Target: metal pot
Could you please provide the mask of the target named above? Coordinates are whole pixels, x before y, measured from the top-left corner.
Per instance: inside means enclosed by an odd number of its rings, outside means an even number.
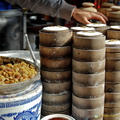
[[[0,50],[20,50],[21,44],[22,44],[21,41],[21,34],[22,18],[22,14],[21,10],[17,9],[12,9],[14,10],[6,10],[0,11],[0,44],[1,42],[0,46]]]
[[[14,94],[19,92],[19,93],[25,90],[25,89],[29,89],[33,87],[36,83],[40,82],[40,74],[38,66],[37,66],[32,62],[29,60],[30,61],[23,59],[25,55],[26,57],[28,53],[29,56],[29,52],[27,50],[24,54],[24,51],[20,51],[16,52],[18,51],[14,52],[16,51],[12,52],[14,51],[8,51],[10,52],[6,51],[4,52],[0,52],[0,56],[8,56],[12,56],[12,58],[19,58],[21,60],[23,60],[30,64],[31,64],[36,68],[37,72],[36,76],[33,78],[32,79],[17,83],[9,84],[0,84],[0,93],[1,95],[5,95]],[[19,56],[22,55],[22,58],[17,57],[18,56]],[[11,57],[7,57],[9,58]],[[28,58],[27,56],[26,58]],[[16,57],[15,56],[16,54]]]

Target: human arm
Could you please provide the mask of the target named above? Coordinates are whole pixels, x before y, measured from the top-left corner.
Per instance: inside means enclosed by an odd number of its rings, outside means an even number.
[[[100,21],[102,21],[102,23],[106,23],[107,19],[102,13],[95,12],[91,12],[85,11],[79,9],[74,6],[67,3],[63,0],[7,0],[5,1],[9,2],[13,4],[16,4],[22,7],[22,8],[26,8],[31,10],[32,11],[42,14],[48,15],[54,17],[62,18],[70,21],[72,16],[76,21],[77,21],[81,23],[86,24],[90,23],[89,19],[96,19]]]
[[[72,10],[76,7],[67,3],[63,0],[6,0],[6,1],[11,3],[12,4],[16,4],[22,7],[22,8],[26,8],[37,13],[48,15],[54,17],[62,18],[70,21],[71,20],[71,16]]]

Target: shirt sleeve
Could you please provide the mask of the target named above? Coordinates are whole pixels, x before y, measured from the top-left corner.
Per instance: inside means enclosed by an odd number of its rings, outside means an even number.
[[[42,14],[48,15],[54,17],[62,18],[67,20],[71,20],[71,16],[72,12],[75,7],[76,6],[71,5],[67,3],[63,0],[6,0],[6,1],[11,3],[12,4],[16,4],[23,8],[26,8],[31,10],[32,11]]]

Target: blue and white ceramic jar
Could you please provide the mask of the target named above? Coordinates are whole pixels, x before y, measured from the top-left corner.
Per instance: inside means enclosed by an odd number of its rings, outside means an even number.
[[[42,94],[42,86],[40,82],[38,82],[38,83],[34,85],[35,86],[29,89],[27,89],[22,92],[21,93],[8,95],[0,96],[0,120],[40,120],[41,114],[41,110]]]

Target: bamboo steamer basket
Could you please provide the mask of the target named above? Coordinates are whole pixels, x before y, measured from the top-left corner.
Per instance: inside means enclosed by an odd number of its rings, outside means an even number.
[[[107,13],[107,17],[115,18],[120,19],[120,11],[108,11]]]
[[[74,35],[78,32],[82,31],[86,31],[87,32],[88,31],[95,32],[95,29],[91,27],[92,28],[84,26],[79,26],[81,27],[71,27],[70,29],[73,33],[73,37],[72,37],[74,40]]]
[[[116,26],[117,25],[118,26],[120,22],[115,19],[114,21],[110,20],[109,20],[107,24],[109,25],[107,26]],[[111,19],[110,17],[109,19]],[[115,20],[116,20],[116,21],[115,22]]]
[[[85,25],[88,27],[92,27],[95,28],[96,31],[100,32],[104,35],[106,35],[107,31],[109,27],[105,24],[99,23],[93,23]]]
[[[107,32],[107,39],[115,39],[119,40],[120,38],[119,34],[120,32],[120,26],[118,25],[113,25],[112,27],[111,25]],[[112,34],[112,35],[111,36],[111,34]]]
[[[93,3],[91,2],[83,2],[82,5],[84,7],[80,7],[80,9],[87,11],[93,12],[97,12],[97,9],[95,8]]]
[[[120,79],[119,81],[120,75],[120,71],[106,71],[105,78],[106,82],[110,82],[114,84],[115,83],[120,83]]]
[[[105,85],[105,92],[120,92],[120,83],[118,83],[106,82]]]
[[[53,111],[47,111],[43,109],[42,109],[41,113],[43,117],[44,116],[54,114],[63,114],[70,115],[70,108],[64,111],[54,112],[55,111],[51,112]]]
[[[107,16],[109,20],[109,21],[120,22],[120,7],[118,6],[111,6],[111,8],[112,10],[107,12]]]
[[[95,37],[86,37],[75,35],[73,41],[73,45],[75,48],[82,49],[87,49],[85,50],[89,49],[96,50],[105,48],[105,36]]]
[[[109,53],[107,54],[112,53],[110,54],[115,53],[116,53],[115,56],[119,56],[117,55],[116,54],[120,52],[120,48],[118,47],[106,47],[106,54]],[[115,58],[114,57],[114,59],[115,59]]]
[[[113,5],[115,4],[107,2],[103,2],[100,9],[99,7],[98,10],[98,11],[102,13],[106,16],[107,16],[107,12],[112,10],[111,7],[111,6],[115,6]]]
[[[96,98],[82,98],[78,97],[73,94],[72,95],[72,104],[75,106],[80,108],[81,109],[96,109],[104,106],[104,95],[100,97]]]
[[[82,5],[84,7],[93,7],[95,5],[91,2],[83,2]]]
[[[71,42],[72,38],[71,40],[72,36],[72,31],[66,30],[68,31],[56,31],[58,32],[54,31],[56,32],[52,31],[53,32],[49,31],[45,32],[47,31],[40,31],[39,34],[40,42],[39,40],[40,44],[40,45],[49,46],[56,46],[54,47],[59,46],[59,47],[62,46],[70,45],[72,41]]]
[[[49,82],[54,83],[59,82],[70,81],[71,79],[71,70],[67,69],[69,70],[64,70],[64,69],[60,71],[51,71],[43,69],[41,69],[41,79],[46,82],[47,82],[51,83]]]
[[[104,107],[107,108],[114,108],[112,109],[116,108],[120,108],[120,102],[105,102]]]
[[[106,103],[110,102],[111,103],[115,103],[115,102],[119,103],[120,99],[120,92],[114,92],[110,93],[106,92],[105,95],[105,101]]]
[[[106,71],[120,71],[120,60],[118,60],[106,59]]]
[[[53,83],[42,81],[43,88],[43,92],[49,93],[53,94],[52,93],[58,94],[56,93],[61,93],[65,91],[70,91],[71,89],[71,81],[60,82],[54,83]]]
[[[97,9],[94,7],[81,7],[79,8],[85,11],[93,12],[97,12]]]
[[[115,22],[114,26],[117,22],[117,26],[118,24],[119,26],[120,18],[118,18],[108,17],[108,20],[111,22]]]
[[[73,59],[76,60],[80,61],[93,62],[103,60],[105,59],[105,48],[97,50],[88,50],[78,49],[74,47],[73,48]]]
[[[105,71],[99,72],[100,73],[88,74],[84,74],[73,71],[72,72],[72,81],[76,83],[81,85],[82,86],[96,86],[101,84],[105,82]]]
[[[101,7],[106,8],[111,8],[109,7],[114,6],[114,3],[107,2],[103,2],[101,5]]]
[[[54,71],[58,69],[64,69],[71,68],[71,64],[72,64],[71,62],[71,58],[50,58],[40,57],[41,64],[41,68],[46,68],[50,70],[51,69],[55,70]]]
[[[73,104],[72,107],[72,116],[77,120],[83,120],[87,119],[94,120],[103,120],[104,111],[104,107],[102,107],[95,109],[81,109],[77,107],[76,108]]]
[[[65,58],[63,57],[67,58],[65,57],[71,57],[71,54],[72,50],[71,46],[67,46],[57,47],[50,47],[39,45],[39,48],[40,56],[44,57],[53,58]]]
[[[68,102],[63,104],[52,105],[44,104],[43,102],[42,107],[42,109],[50,112],[59,112],[67,110],[70,108],[70,103]]]
[[[110,39],[110,40],[107,40],[105,41],[105,45],[107,50],[108,48],[112,50],[110,51],[109,52],[113,52],[112,49],[115,49],[118,50],[118,51],[116,51],[117,53],[119,52],[119,47],[120,47],[120,40],[117,39]],[[108,51],[107,51],[108,52]]]
[[[104,113],[107,114],[116,114],[120,113],[120,108],[118,107],[114,108],[110,108],[106,107],[104,109]]]
[[[101,72],[105,70],[105,60],[103,60],[95,62],[85,62],[77,61],[73,59],[72,61],[73,71],[87,74],[92,74]]]
[[[77,96],[77,97],[86,98],[96,98],[100,97],[104,95],[104,83],[100,85],[96,86],[81,86],[77,84],[74,82],[73,85],[73,94]]]
[[[113,10],[110,8],[99,8],[98,10],[99,12],[105,14],[103,15],[107,16],[107,12]]]
[[[81,27],[72,27],[70,28],[73,33],[72,38],[74,41],[74,36],[75,36],[77,32],[84,31],[85,32],[86,30],[86,32],[90,31],[91,32],[95,32],[95,29],[91,27],[92,28],[84,26],[79,26]]]
[[[108,53],[107,51],[106,55],[106,59],[107,59],[120,60],[120,53]]]
[[[57,94],[52,93],[54,94],[52,94],[43,92],[43,96],[42,99],[44,104],[52,105],[59,104],[59,105],[62,104],[69,102],[70,102],[71,96],[69,91],[64,91],[64,92]]]
[[[107,39],[120,39],[120,30],[114,30],[111,29],[107,30]]]

